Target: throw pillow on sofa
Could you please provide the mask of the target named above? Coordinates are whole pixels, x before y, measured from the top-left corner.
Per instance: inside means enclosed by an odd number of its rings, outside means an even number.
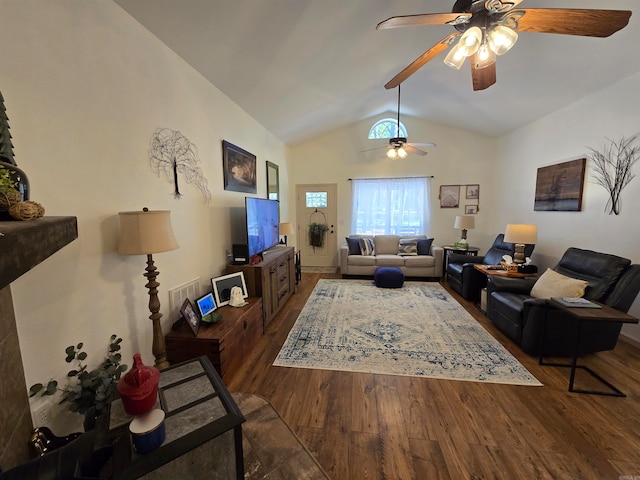
[[[398,255],[405,256],[410,256],[417,255],[417,248],[418,238],[401,238],[399,241],[398,251]]]
[[[431,249],[432,244],[434,240],[434,238],[429,238],[425,239],[418,239],[417,246],[417,254],[420,255],[430,255]]]
[[[536,298],[547,299],[554,297],[582,297],[588,284],[588,282],[563,275],[549,268],[547,268],[543,275],[536,281],[531,291],[531,296]]]
[[[359,238],[355,237],[346,237],[346,241],[348,246],[348,254],[351,255],[361,255],[359,240]]]
[[[360,254],[363,256],[375,256],[375,245],[373,239],[364,237],[359,239]]]

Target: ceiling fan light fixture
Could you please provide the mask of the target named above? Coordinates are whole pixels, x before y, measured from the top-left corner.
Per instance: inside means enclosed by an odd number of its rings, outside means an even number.
[[[479,27],[475,26],[468,29],[462,36],[458,44],[461,54],[467,57],[471,56],[475,54],[479,48],[482,42],[483,36],[482,31]]]
[[[407,156],[407,151],[402,147],[398,147],[397,150],[397,154],[399,158],[406,158]]]
[[[448,66],[457,70],[459,70],[463,64],[466,58],[462,53],[459,47],[459,43],[453,47],[451,49],[445,58],[444,63]]]
[[[488,39],[489,46],[496,55],[502,55],[509,51],[515,44],[518,38],[518,35],[516,31],[503,25],[495,25],[489,30]]]
[[[387,157],[391,159],[393,159],[397,158],[398,154],[395,147],[392,147],[387,150]]]
[[[492,64],[495,63],[496,55],[486,42],[481,45],[476,54],[474,58],[475,64],[475,69],[481,69],[487,67]]]

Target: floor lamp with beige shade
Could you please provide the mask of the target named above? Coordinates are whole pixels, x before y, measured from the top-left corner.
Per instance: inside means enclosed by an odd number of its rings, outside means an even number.
[[[174,250],[179,248],[172,229],[170,218],[170,211],[151,211],[146,207],[141,211],[119,212],[120,224],[120,240],[118,251],[119,255],[147,255],[147,264],[145,276],[149,282],[145,285],[149,291],[149,309],[151,313],[150,317],[153,328],[153,338],[152,351],[155,358],[155,367],[161,370],[170,366],[166,356],[166,345],[160,322],[162,315],[159,311],[160,307],[157,288],[160,284],[156,280],[159,273],[154,264],[152,254]]]

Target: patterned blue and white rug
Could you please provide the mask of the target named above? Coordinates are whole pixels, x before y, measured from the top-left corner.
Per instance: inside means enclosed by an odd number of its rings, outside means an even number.
[[[454,299],[438,283],[406,282],[401,289],[380,289],[368,280],[333,280],[321,279],[313,291],[274,362],[276,366],[333,370],[523,385],[542,385]]]

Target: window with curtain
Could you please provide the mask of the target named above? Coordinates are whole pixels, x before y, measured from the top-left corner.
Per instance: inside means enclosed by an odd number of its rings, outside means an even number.
[[[427,234],[429,230],[430,215],[429,196],[430,179],[425,177],[412,177],[410,178],[363,179],[352,179],[352,213],[351,234],[367,234],[371,235],[382,234],[409,235]]]

